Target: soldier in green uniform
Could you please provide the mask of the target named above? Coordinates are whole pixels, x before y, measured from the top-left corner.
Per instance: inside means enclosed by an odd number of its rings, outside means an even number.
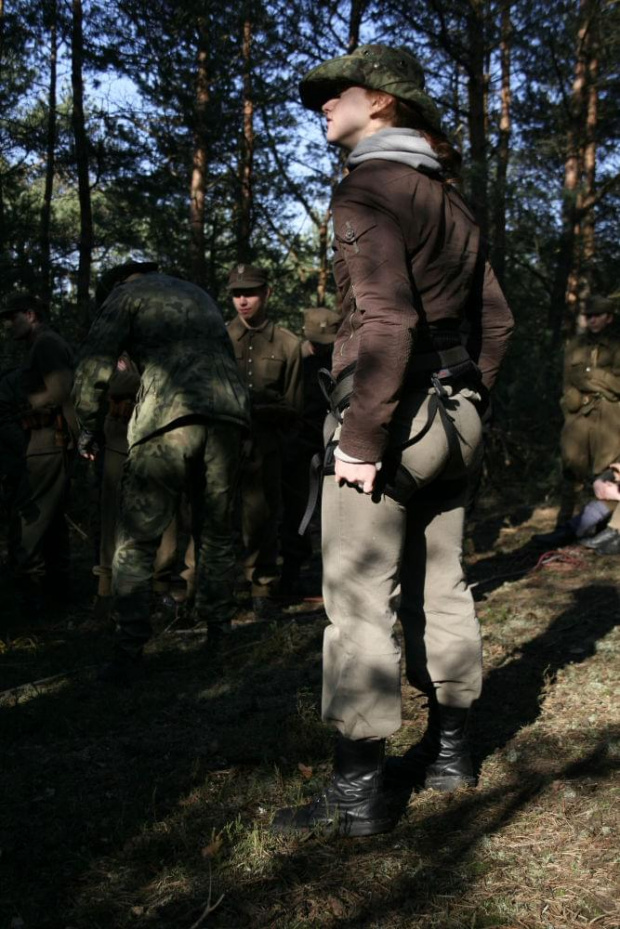
[[[99,431],[104,397],[119,356],[126,351],[137,367],[141,380],[128,430],[129,453],[123,471],[117,546],[113,563],[113,591],[119,624],[116,655],[101,675],[104,680],[125,681],[135,677],[144,646],[151,633],[149,614],[151,585],[155,555],[162,536],[177,509],[183,490],[200,488],[203,520],[200,530],[195,603],[196,619],[207,621],[210,639],[216,644],[222,633],[228,631],[236,608],[234,593],[235,556],[232,540],[231,515],[242,441],[249,424],[249,401],[236,364],[220,310],[203,289],[173,276],[147,271],[134,263],[115,269],[114,285],[87,337],[76,375],[76,407],[87,437]]]
[[[13,339],[27,344],[28,352],[25,362],[11,380],[15,405],[11,419],[24,430],[24,456],[20,476],[11,505],[9,536],[9,559],[27,608],[40,612],[46,604],[46,593],[58,598],[67,594],[69,582],[69,537],[65,514],[69,486],[70,466],[77,433],[77,424],[70,397],[73,380],[73,355],[66,341],[48,325],[47,306],[32,293],[22,292],[10,295],[0,310],[0,314]]]
[[[301,341],[286,329],[276,325],[266,316],[270,290],[266,271],[260,268],[240,263],[229,272],[228,286],[237,315],[227,327],[240,371],[250,391],[252,424],[250,449],[242,467],[241,484],[242,529],[245,552],[243,567],[246,580],[251,583],[251,592],[255,613],[264,615],[277,588],[278,520],[281,503],[281,473],[283,444],[287,435],[295,426],[302,411],[303,399]]]
[[[562,401],[565,421],[561,436],[561,446],[563,465],[568,479],[581,482],[591,480],[620,458],[620,331],[615,318],[616,304],[611,298],[593,295],[587,302],[585,311],[586,331],[572,339],[566,347],[564,369],[564,387]],[[620,553],[620,513],[614,501],[608,501],[612,516],[607,528],[583,544],[602,553]]]
[[[282,541],[283,559],[279,593],[293,595],[315,591],[304,591],[301,585],[300,574],[302,565],[311,559],[312,543],[309,526],[301,535],[299,531],[309,501],[311,464],[315,455],[322,456],[324,447],[323,428],[328,409],[328,403],[319,382],[319,371],[331,368],[332,350],[341,320],[339,314],[324,307],[313,307],[304,311],[303,340],[301,348],[303,369],[303,413],[291,442],[285,448],[283,476],[283,497],[284,511]]]
[[[100,530],[99,559],[93,570],[98,579],[95,613],[100,618],[106,618],[110,611],[112,595],[112,566],[116,540],[116,530],[120,501],[120,488],[123,468],[129,452],[128,429],[141,379],[137,368],[126,354],[117,360],[116,370],[109,381],[107,395],[107,409],[102,432],[103,447],[101,451],[103,458],[100,475]],[[170,591],[171,575],[176,561],[178,532],[181,513],[177,513],[164,533],[155,559],[154,570],[153,592],[160,597],[163,605],[170,606]],[[194,592],[195,568],[194,541],[190,534],[185,557],[186,567],[182,575],[187,584],[187,594],[192,599]],[[92,446],[84,457],[94,460],[97,456]],[[181,510],[185,513],[185,507],[182,501]]]

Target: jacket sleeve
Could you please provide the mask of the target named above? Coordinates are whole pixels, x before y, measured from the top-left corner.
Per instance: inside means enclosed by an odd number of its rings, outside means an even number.
[[[289,363],[287,366],[284,398],[286,403],[290,408],[295,418],[300,418],[303,412],[303,367],[301,349],[301,342],[297,341],[292,348]]]
[[[375,462],[380,460],[389,440],[388,428],[398,403],[412,349],[414,331],[418,322],[418,315],[414,306],[404,235],[396,216],[392,213],[381,188],[371,190],[356,182],[354,172],[337,191],[333,202],[334,230],[337,250],[344,258],[350,278],[355,305],[354,315],[360,332],[360,342],[351,401],[341,433],[340,447],[345,454],[362,461]]]
[[[97,431],[101,424],[102,414],[101,403],[106,394],[109,381],[116,368],[116,362],[121,353],[128,348],[131,325],[131,301],[120,288],[113,292],[103,306],[99,315],[92,325],[81,352],[75,378],[74,399],[77,414],[83,427],[91,431]]]
[[[500,365],[505,355],[514,326],[513,316],[497,279],[489,262],[481,256],[481,269],[479,273],[479,286],[473,289],[469,310],[469,318],[471,330],[467,345],[468,350],[472,358],[478,365],[481,371],[484,386],[490,390],[494,385]]]

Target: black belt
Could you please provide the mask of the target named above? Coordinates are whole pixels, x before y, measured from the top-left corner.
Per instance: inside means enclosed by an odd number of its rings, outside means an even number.
[[[399,463],[403,451],[423,438],[431,428],[437,414],[439,414],[446,436],[451,457],[460,453],[459,440],[463,441],[446,406],[446,402],[451,397],[445,387],[475,386],[480,376],[479,370],[463,346],[459,345],[445,350],[413,356],[414,369],[405,379],[405,387],[432,388],[426,423],[420,431],[392,453],[398,460],[392,468],[384,468],[384,475],[404,470]],[[341,371],[336,380],[327,369],[321,369],[318,373],[319,384],[331,411],[339,423],[343,424],[343,414],[348,406],[353,390],[356,362]],[[308,504],[298,530],[299,535],[303,535],[307,529],[319,499],[322,476],[326,473],[334,473],[334,454],[336,443],[328,443],[323,462],[318,454],[313,457],[310,466],[310,484]],[[382,491],[402,502],[406,500],[417,487],[407,471],[406,479],[385,484]],[[441,362],[441,368],[432,367]]]

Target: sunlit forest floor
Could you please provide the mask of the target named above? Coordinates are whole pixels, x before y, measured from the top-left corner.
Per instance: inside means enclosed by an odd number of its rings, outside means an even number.
[[[367,839],[275,838],[267,830],[274,809],[314,793],[330,768],[331,737],[319,721],[321,635],[327,619],[319,605],[301,602],[282,607],[274,621],[257,625],[246,612],[217,660],[201,635],[178,634],[168,614],[158,616],[145,679],[124,690],[96,684],[92,669],[110,653],[112,628],[93,623],[89,543],[74,533],[75,588],[71,607],[36,624],[18,612],[3,581],[0,638],[1,695],[0,920],[1,929],[70,929],[238,927],[424,929],[575,929],[620,927],[618,864],[620,679],[620,558],[599,556],[575,545],[545,563],[529,541],[533,532],[553,528],[556,509],[522,497],[500,498],[496,490],[483,494],[468,534],[467,562],[483,628],[486,684],[474,718],[479,787],[449,795],[415,793],[395,832]],[[421,735],[425,713],[418,696],[404,685],[404,728],[390,741],[389,752],[398,753]]]

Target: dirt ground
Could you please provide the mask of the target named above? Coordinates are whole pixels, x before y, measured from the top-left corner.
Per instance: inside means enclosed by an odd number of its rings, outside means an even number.
[[[467,563],[483,629],[486,679],[473,724],[479,786],[446,796],[431,791],[414,795],[395,832],[367,839],[275,838],[267,829],[274,810],[312,795],[330,769],[331,735],[319,721],[321,636],[327,620],[319,604],[299,602],[282,608],[272,622],[256,624],[246,612],[218,658],[200,634],[180,633],[171,613],[158,614],[145,679],[127,689],[96,684],[92,670],[110,653],[112,626],[93,623],[89,544],[74,530],[76,584],[70,606],[36,623],[20,612],[6,577],[0,584],[3,610],[0,628],[0,734],[2,750],[0,824],[0,929],[194,929],[212,927],[432,929],[567,929],[620,927],[618,831],[620,628],[620,557],[602,557],[576,545],[546,557],[529,543],[532,533],[553,527],[556,510],[488,499],[480,508],[467,538]],[[404,726],[390,742],[389,753],[400,753],[423,732],[425,713],[421,699],[404,685]]]

